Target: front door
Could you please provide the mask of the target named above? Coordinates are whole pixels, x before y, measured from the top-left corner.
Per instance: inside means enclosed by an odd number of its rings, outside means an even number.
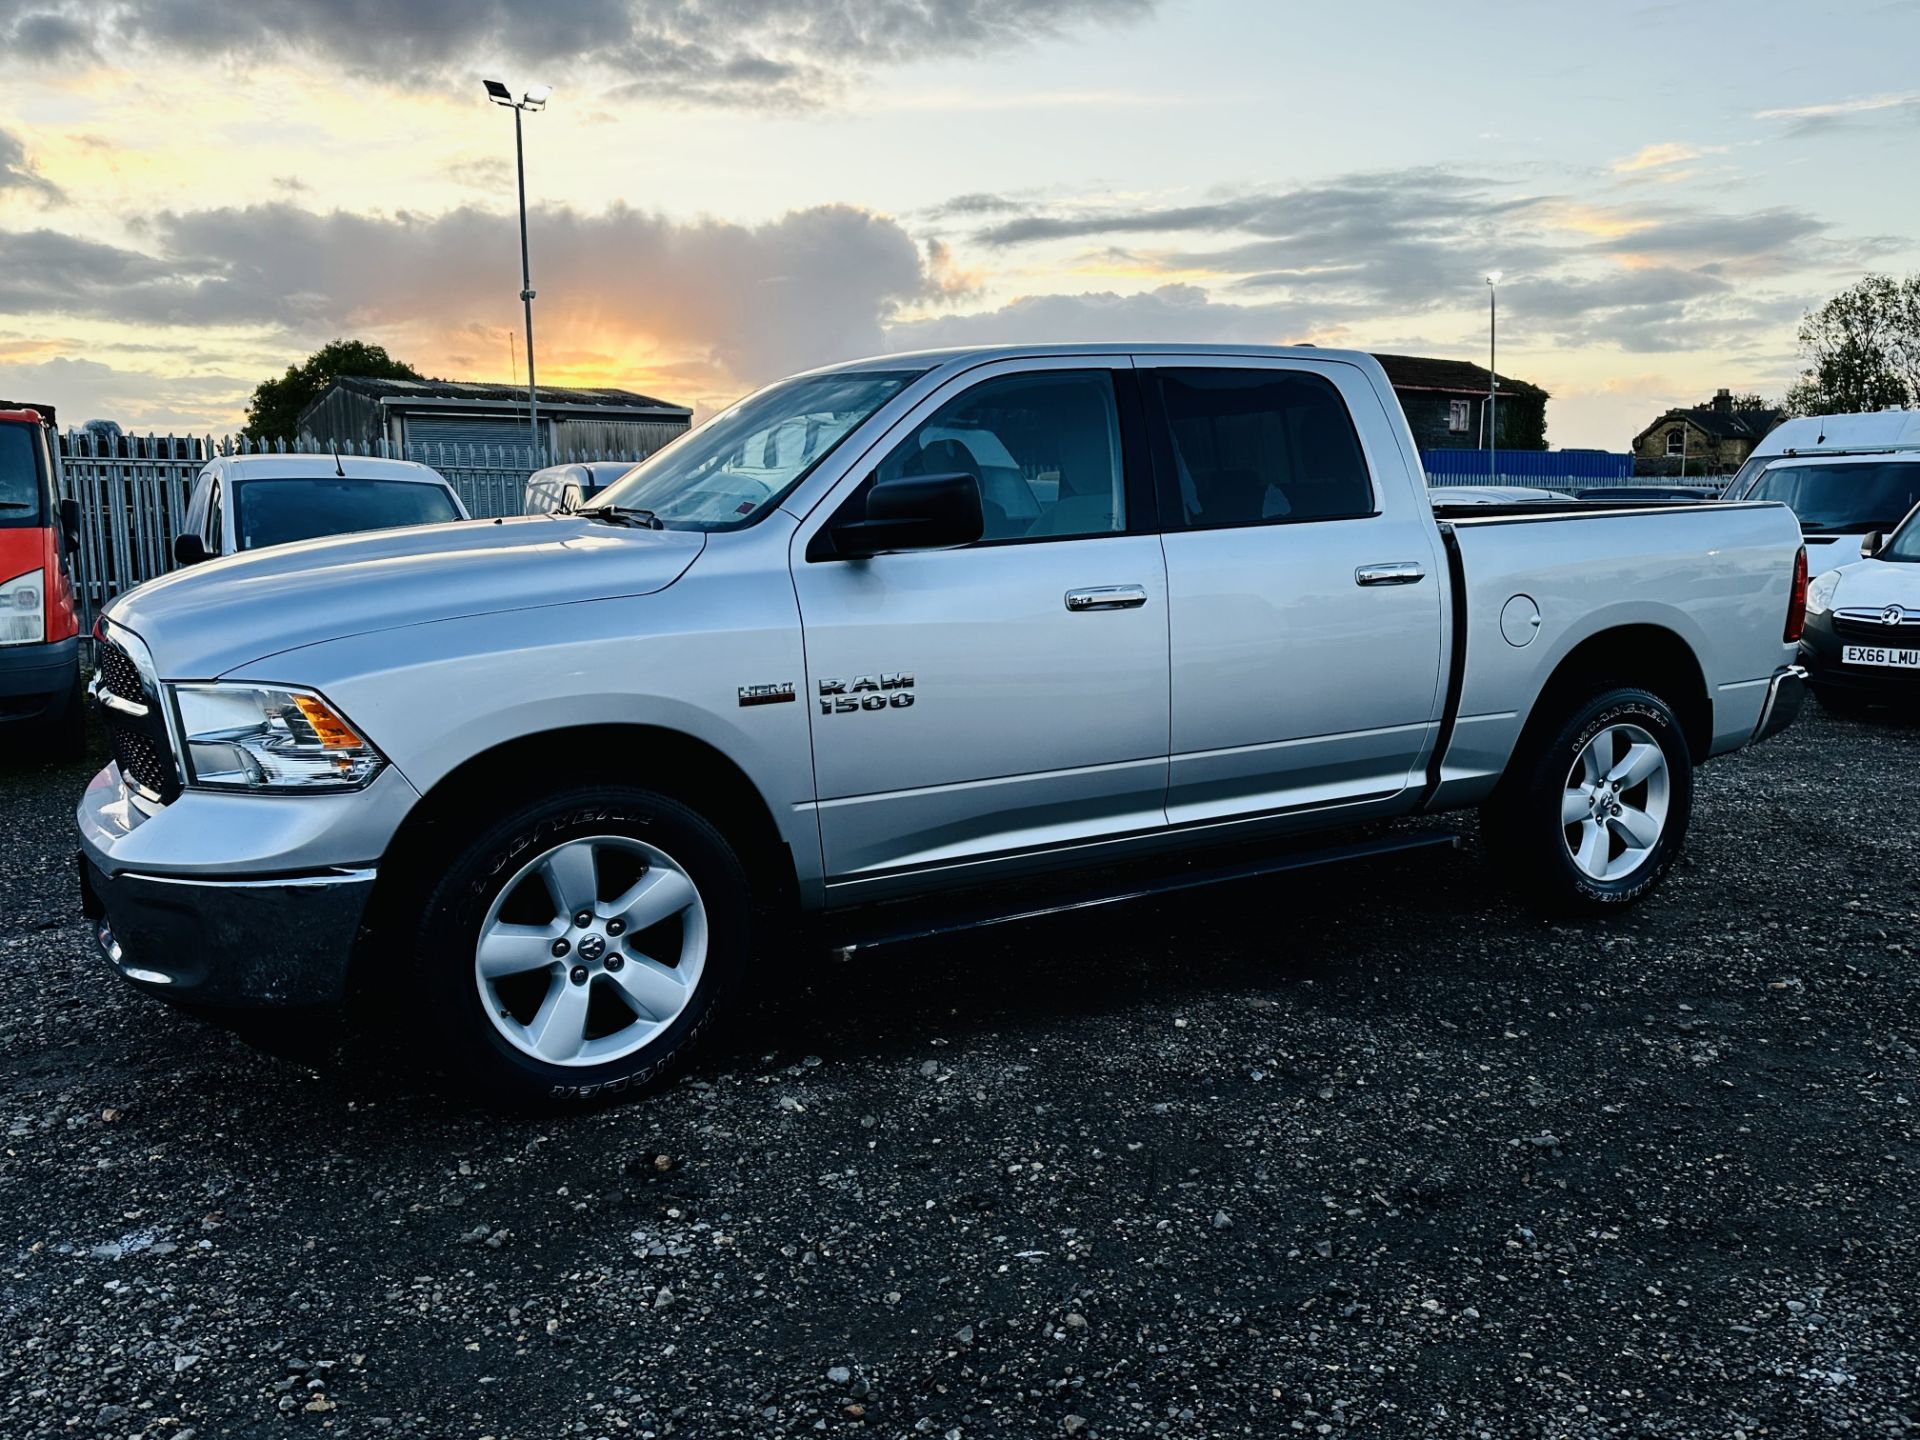
[[[1433,739],[1443,702],[1442,593],[1446,573],[1423,494],[1413,494],[1394,426],[1362,371],[1340,362],[1154,357],[1138,357],[1154,443],[1168,573],[1172,664],[1172,728],[1168,812],[1176,826],[1340,809],[1397,809]]]
[[[955,884],[985,876],[995,862],[1163,827],[1169,692],[1166,583],[1133,374],[1104,360],[1004,362],[961,377],[930,398],[878,447],[878,476],[969,473],[980,482],[986,524],[981,542],[960,549],[893,553],[865,559],[808,558],[809,526],[796,539],[793,570],[804,630],[820,827],[830,897],[851,901],[886,893],[913,872],[945,871]],[[837,500],[838,513],[864,504],[864,486]]]

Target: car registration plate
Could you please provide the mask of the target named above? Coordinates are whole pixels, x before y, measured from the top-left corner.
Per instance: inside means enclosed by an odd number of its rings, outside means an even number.
[[[1844,647],[1843,660],[1848,664],[1920,670],[1920,650],[1848,644]]]

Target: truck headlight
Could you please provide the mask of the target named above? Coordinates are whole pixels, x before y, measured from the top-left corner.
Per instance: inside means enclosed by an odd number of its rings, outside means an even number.
[[[385,758],[317,693],[301,689],[234,683],[171,685],[186,759],[186,780],[190,786],[247,791],[310,792],[356,789],[368,783],[386,764]]]
[[[36,569],[0,583],[0,645],[43,642],[45,638],[44,570]]]

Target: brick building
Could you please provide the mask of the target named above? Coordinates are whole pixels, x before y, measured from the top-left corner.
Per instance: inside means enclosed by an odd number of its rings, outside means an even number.
[[[1666,411],[1633,438],[1632,449],[1636,459],[1678,468],[1682,461],[1695,473],[1731,473],[1743,463],[1761,439],[1786,417],[1779,408],[1735,408],[1730,391],[1722,387],[1707,405]]]
[[[1420,450],[1485,448],[1487,441],[1484,428],[1490,381],[1487,369],[1466,361],[1382,354],[1374,356],[1381,363],[1402,405]],[[1495,408],[1498,449],[1545,450],[1545,407],[1549,393],[1534,384],[1501,375]]]

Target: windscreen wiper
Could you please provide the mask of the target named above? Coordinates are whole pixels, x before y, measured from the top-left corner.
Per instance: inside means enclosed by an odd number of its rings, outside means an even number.
[[[583,517],[620,525],[655,530],[663,530],[665,526],[652,511],[640,508],[616,505],[603,505],[580,509],[572,513]]]
[[[25,510],[38,508],[34,502],[0,501],[0,509],[17,510]]]

